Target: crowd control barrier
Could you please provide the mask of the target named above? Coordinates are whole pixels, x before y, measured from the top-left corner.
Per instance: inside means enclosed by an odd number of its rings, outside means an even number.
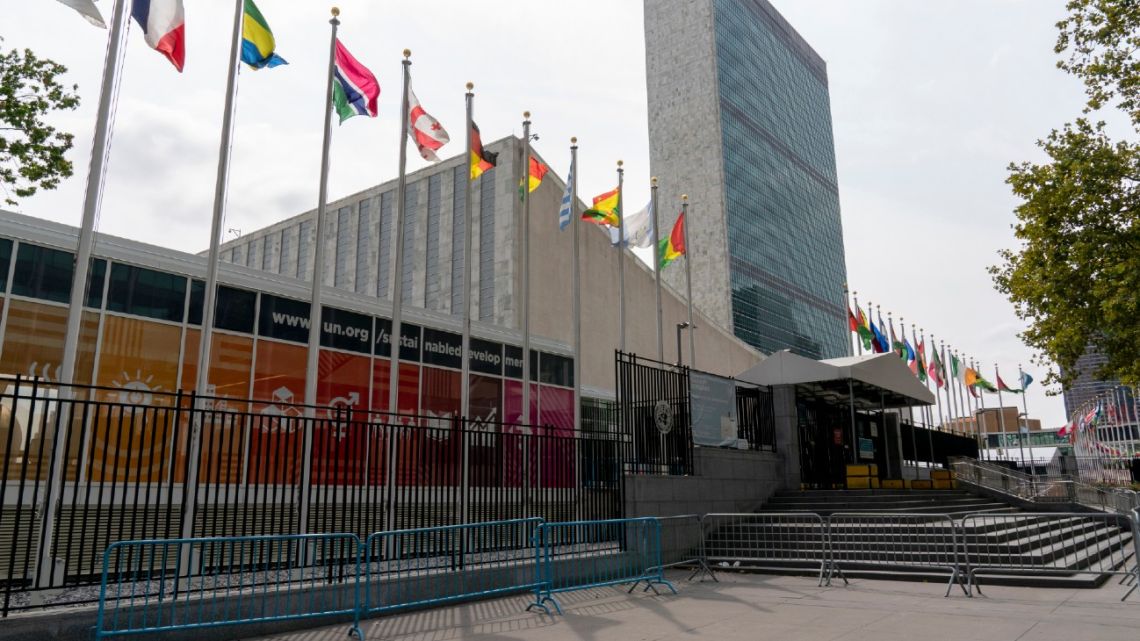
[[[539,518],[521,519],[374,533],[366,538],[362,560],[363,592],[362,617],[409,608],[423,607],[514,592],[534,591],[539,587],[532,542],[536,530],[544,520]]]
[[[351,617],[351,633],[359,638],[359,591],[360,539],[352,534],[311,534],[126,541],[112,543],[105,551],[95,634],[96,640],[115,636],[213,628],[228,625],[337,617]]]
[[[629,592],[642,582],[655,592],[658,585],[666,586],[675,594],[675,587],[664,578],[661,551],[661,525],[657,518],[637,518],[553,523],[544,523],[537,528],[534,539],[534,551],[537,573],[535,600],[528,608],[549,612],[548,603],[561,615],[561,607],[553,597],[554,593],[619,584],[630,584]]]
[[[817,571],[819,584],[823,584],[828,563],[827,527],[819,514],[805,512],[713,513],[704,516],[705,541],[704,545],[707,562],[714,568],[770,569]]]
[[[706,575],[714,581],[720,582],[708,564],[705,543],[704,520],[702,516],[694,514],[657,517],[661,527],[661,558],[662,568],[691,568],[691,572],[687,580],[691,580],[699,575]]]
[[[1049,573],[1059,577],[1077,574],[1120,575],[1122,582],[1140,577],[1137,563],[1140,558],[1140,534],[1137,522],[1132,514],[1098,513],[1024,513],[994,514],[968,514],[960,524],[966,552],[965,559],[970,585],[981,594],[980,575],[991,574],[1009,575]],[[1031,541],[1036,549],[1031,555],[1021,552],[1020,547]],[[1137,588],[1135,584],[1120,600],[1124,600]]]
[[[946,592],[948,597],[956,582],[966,595],[971,595],[961,568],[961,547],[955,522],[951,516],[942,514],[884,512],[880,513],[850,512],[831,514],[827,519],[829,544],[831,556],[827,584],[836,573],[843,577],[843,569],[875,569],[884,568],[919,571],[930,570],[944,570],[950,574]]]

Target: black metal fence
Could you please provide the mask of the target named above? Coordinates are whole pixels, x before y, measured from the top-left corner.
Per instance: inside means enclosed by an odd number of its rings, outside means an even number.
[[[114,541],[134,539],[347,532],[363,537],[373,532],[530,517],[559,521],[617,518],[623,515],[622,472],[639,462],[637,437],[616,429],[577,433],[573,429],[410,415],[398,415],[206,398],[182,393],[134,393],[125,389],[45,384],[35,379],[9,378],[0,396],[0,614],[38,605],[92,601],[96,596],[103,551]]]
[[[666,473],[676,475],[691,475],[693,471],[693,448],[690,417],[689,368],[682,366],[676,366],[618,351],[615,359],[618,402],[617,416],[620,432],[631,435],[633,442],[633,458],[628,462],[627,473]]]
[[[738,428],[738,437],[747,441],[750,450],[776,451],[774,406],[772,392],[767,388],[737,386],[736,397]]]

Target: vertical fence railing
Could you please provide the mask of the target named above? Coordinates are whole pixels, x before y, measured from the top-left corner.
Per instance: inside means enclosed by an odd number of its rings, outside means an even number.
[[[921,571],[934,569],[949,572],[946,597],[954,587],[957,583],[965,595],[970,593],[962,569],[962,549],[954,518],[944,514],[885,513],[834,513],[827,518],[830,555],[829,582],[832,574],[863,568],[890,568]]]
[[[661,551],[661,526],[657,518],[640,518],[552,523],[544,523],[537,528],[534,539],[534,555],[538,576],[534,603],[529,607],[548,611],[548,604],[561,614],[561,607],[553,595],[561,592],[613,585],[627,585],[630,592],[641,583],[656,593],[658,586],[664,586],[676,594],[676,589],[664,578]]]
[[[204,399],[192,395],[97,387],[48,385],[37,379],[0,378],[0,618],[15,610],[36,606],[35,590],[53,590],[54,603],[92,602],[92,590],[79,588],[99,584],[104,549],[119,540],[178,539],[185,530],[195,538],[338,532],[365,537],[376,532],[533,517],[562,521],[620,518],[624,512],[622,478],[624,463],[633,459],[633,438],[616,428],[580,433],[554,425],[530,426],[415,415],[395,415],[319,407],[308,418],[304,406],[243,399]],[[64,439],[63,483],[47,565],[40,537],[50,455],[55,439]],[[313,435],[312,481],[307,488],[301,485],[301,438],[310,423]],[[188,434],[197,421],[203,428],[198,459],[189,461]],[[300,497],[308,496],[308,520],[300,524]],[[195,487],[187,487],[188,471],[197,467]],[[185,514],[193,514],[193,523],[183,524]]]
[[[95,638],[211,628],[230,625],[341,617],[353,620],[352,630],[359,639],[360,539],[352,534],[316,534],[237,537],[224,537],[114,542],[104,551]],[[190,559],[189,567],[182,567],[182,559]]]
[[[624,464],[624,472],[644,474],[690,475],[694,473],[693,464],[693,449],[689,409],[689,369],[656,361],[618,351],[615,360],[618,402],[618,423],[620,431],[632,437],[632,447]]]
[[[702,517],[705,538],[704,545],[707,564],[714,570],[728,569],[810,572],[816,574],[819,585],[823,584],[829,560],[829,553],[826,524],[819,514],[804,512],[760,512],[756,513],[712,513]]]

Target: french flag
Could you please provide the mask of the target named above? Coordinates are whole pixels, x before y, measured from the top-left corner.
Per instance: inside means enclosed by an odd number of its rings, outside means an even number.
[[[147,44],[164,55],[176,68],[180,73],[183,69],[185,56],[184,20],[182,0],[133,0],[131,14],[143,30]]]

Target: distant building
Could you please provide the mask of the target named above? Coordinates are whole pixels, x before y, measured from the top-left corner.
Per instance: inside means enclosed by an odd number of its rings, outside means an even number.
[[[690,196],[689,225],[696,307],[765,354],[787,348],[810,358],[832,358],[849,355],[843,295],[846,274],[826,63],[767,0],[648,0],[644,3],[649,133],[652,171],[659,178],[662,228],[668,230],[677,216],[682,192]],[[668,270],[663,277],[676,287],[683,283],[683,270]]]
[[[1097,377],[1097,370],[1107,362],[1106,356],[1089,348],[1078,360],[1075,369],[1077,374],[1074,380],[1063,392],[1066,415],[1070,418],[1078,412],[1079,408],[1099,397],[1112,394],[1114,390],[1119,390],[1118,398],[1122,396],[1127,399],[1124,403],[1117,399],[1114,404],[1132,405],[1131,389],[1123,386],[1119,380],[1102,379]]]

